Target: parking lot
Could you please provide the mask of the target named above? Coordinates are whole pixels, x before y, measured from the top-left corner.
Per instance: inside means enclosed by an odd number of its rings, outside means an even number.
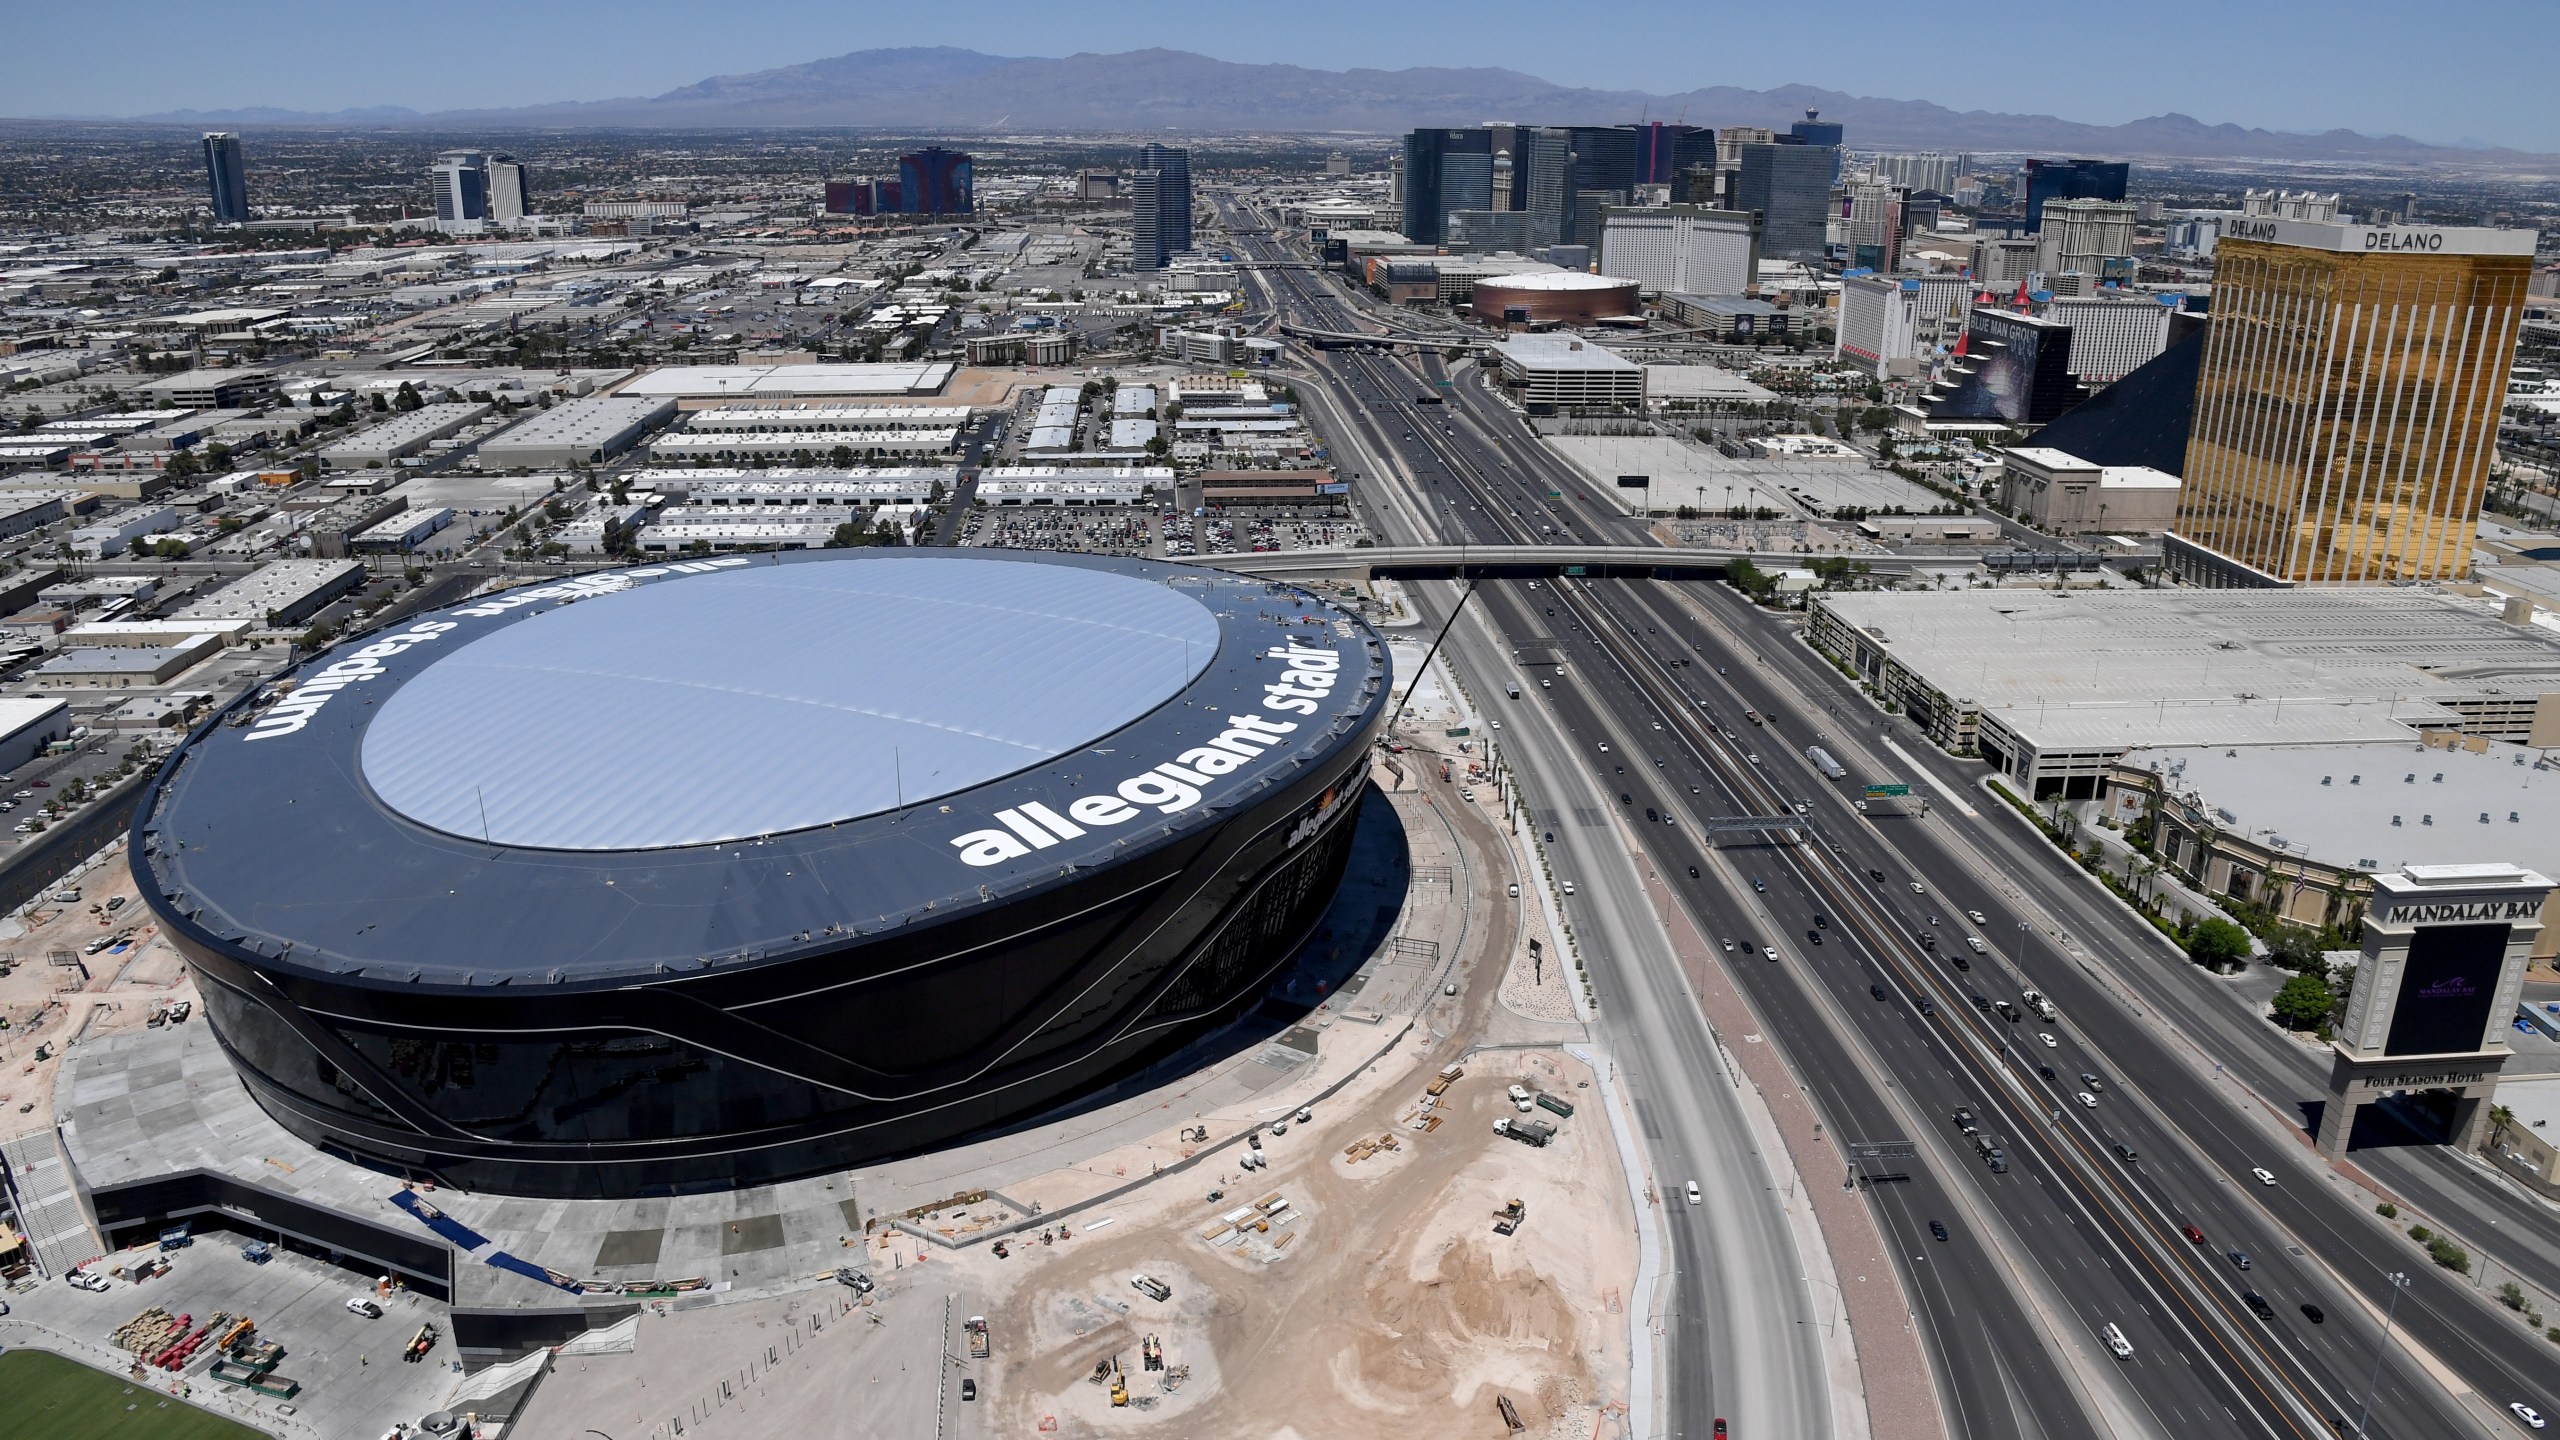
[[[1337,512],[1282,512],[1254,514],[1174,516],[1167,519],[1165,554],[1176,557],[1203,555],[1350,548],[1371,537],[1357,521]]]
[[[1161,556],[1167,552],[1159,545],[1161,512],[1147,506],[1039,507],[982,507],[971,514],[960,543],[971,546],[1051,550],[1138,557]]]
[[[213,1231],[170,1253],[170,1272],[142,1282],[110,1278],[104,1291],[87,1292],[57,1278],[8,1296],[9,1313],[0,1319],[0,1345],[46,1349],[114,1373],[135,1375],[160,1390],[283,1436],[335,1439],[378,1435],[393,1421],[410,1422],[439,1407],[459,1377],[443,1306],[405,1291],[380,1300],[381,1318],[367,1318],[345,1308],[348,1298],[370,1292],[362,1277],[318,1258],[276,1250],[264,1264],[244,1259],[241,1237]],[[112,1339],[115,1331],[153,1306],[202,1326],[218,1314],[254,1322],[257,1336],[285,1347],[272,1373],[300,1385],[290,1400],[259,1396],[209,1377],[217,1351],[207,1342],[174,1371],[148,1367]],[[422,1324],[434,1324],[440,1339],[423,1361],[403,1364],[399,1353]],[[119,1263],[128,1268],[159,1248],[155,1245],[102,1258],[88,1267],[102,1274]]]

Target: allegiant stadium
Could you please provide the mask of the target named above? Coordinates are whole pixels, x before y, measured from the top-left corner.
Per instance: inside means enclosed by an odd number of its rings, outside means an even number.
[[[138,809],[129,844],[140,888],[196,971],[211,1026],[252,1095],[287,1130],[344,1158],[465,1189],[538,1196],[611,1197],[720,1189],[806,1175],[945,1144],[1085,1097],[1252,1006],[1324,913],[1339,882],[1390,690],[1386,649],[1366,624],[1289,587],[1205,569],[1080,555],[881,549],[704,558],[541,583],[406,619],[320,655],[209,720],[172,754]]]

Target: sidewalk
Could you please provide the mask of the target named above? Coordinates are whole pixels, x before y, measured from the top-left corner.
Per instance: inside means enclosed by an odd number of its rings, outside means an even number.
[[[1860,1196],[1818,1181],[1803,1186],[1844,1298],[1864,1425],[1835,1427],[1846,1435],[1864,1429],[1878,1440],[1949,1440],[1936,1385],[1912,1320],[1912,1308],[1871,1210]],[[1812,1104],[1773,1046],[1759,1042],[1762,1026],[1723,968],[1719,950],[1698,932],[1663,881],[1649,854],[1630,851],[1643,874],[1649,897],[1673,941],[1676,957],[1730,1064],[1748,1078],[1774,1124],[1799,1177],[1826,1174],[1839,1166],[1839,1155],[1824,1139]],[[1841,1377],[1834,1375],[1835,1404]]]

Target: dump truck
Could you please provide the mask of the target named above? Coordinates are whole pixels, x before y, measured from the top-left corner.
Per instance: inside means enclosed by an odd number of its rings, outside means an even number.
[[[1555,1135],[1555,1128],[1547,1122],[1534,1119],[1515,1121],[1507,1117],[1494,1122],[1495,1132],[1534,1147],[1545,1147]]]

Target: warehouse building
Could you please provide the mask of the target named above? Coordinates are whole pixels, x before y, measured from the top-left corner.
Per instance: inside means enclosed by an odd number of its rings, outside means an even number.
[[[621,396],[666,399],[687,410],[744,401],[763,402],[798,400],[825,402],[866,396],[939,395],[957,368],[948,361],[876,363],[826,363],[774,365],[672,366],[649,371],[624,384],[616,393]]]
[[[558,469],[581,464],[598,464],[626,452],[653,428],[672,418],[678,409],[675,400],[626,394],[592,397],[565,402],[538,413],[480,444],[477,455],[484,468]]]
[[[1171,494],[1175,472],[1169,467],[1087,467],[1025,466],[988,468],[981,472],[975,496],[987,505],[1133,505],[1150,493]]]
[[[0,698],[0,772],[12,771],[43,753],[48,746],[67,737],[72,723],[68,703],[57,698],[35,696],[19,698]]]
[[[180,609],[175,618],[188,621],[242,619],[285,628],[298,627],[331,602],[362,585],[366,572],[363,564],[350,558],[328,559],[288,559],[273,562]]]
[[[379,522],[350,537],[350,549],[359,554],[401,554],[410,552],[420,543],[453,522],[456,513],[449,506],[404,511]]]
[[[1645,368],[1589,341],[1562,335],[1535,334],[1508,337],[1498,345],[1502,382],[1518,392],[1523,403],[1536,414],[1560,408],[1642,408],[1646,398]]]
[[[859,459],[925,456],[951,453],[961,432],[956,429],[896,429],[864,431],[824,431],[672,433],[660,437],[648,447],[652,462],[700,460],[726,462],[759,458],[819,458],[844,450]]]
[[[73,554],[83,559],[104,559],[127,554],[131,541],[176,530],[182,522],[176,510],[166,506],[144,506],[125,510],[105,519],[74,529],[69,539]]]
[[[17,491],[0,493],[0,538],[13,537],[69,517],[70,492]]]
[[[399,460],[425,451],[433,442],[450,437],[492,413],[494,406],[479,402],[450,402],[425,405],[365,429],[321,451],[324,468],[335,471],[363,470],[370,467],[389,467]]]
[[[799,404],[795,405],[726,405],[687,412],[682,426],[687,434],[744,432],[754,434],[861,434],[916,430],[952,432],[968,424],[971,412],[967,406],[920,406]]]
[[[2418,586],[2386,589],[2262,592],[1985,590],[1817,594],[1812,598],[1808,638],[1822,652],[1851,667],[1887,706],[1907,714],[1942,748],[1980,757],[2036,797],[2094,798],[2127,750],[2182,745],[2416,743],[2422,732],[2440,731],[2541,748],[2560,747],[2560,627],[2528,602],[2495,603]]]
[[[164,646],[120,646],[67,649],[37,666],[32,678],[47,687],[93,689],[126,689],[164,684],[224,648],[216,635],[196,635],[179,638]]]
[[[927,503],[937,490],[946,494],[958,484],[957,468],[917,467],[872,467],[844,470],[779,468],[760,470],[728,469],[667,470],[645,469],[630,473],[630,488],[676,498],[688,505],[731,507],[865,506]]]

